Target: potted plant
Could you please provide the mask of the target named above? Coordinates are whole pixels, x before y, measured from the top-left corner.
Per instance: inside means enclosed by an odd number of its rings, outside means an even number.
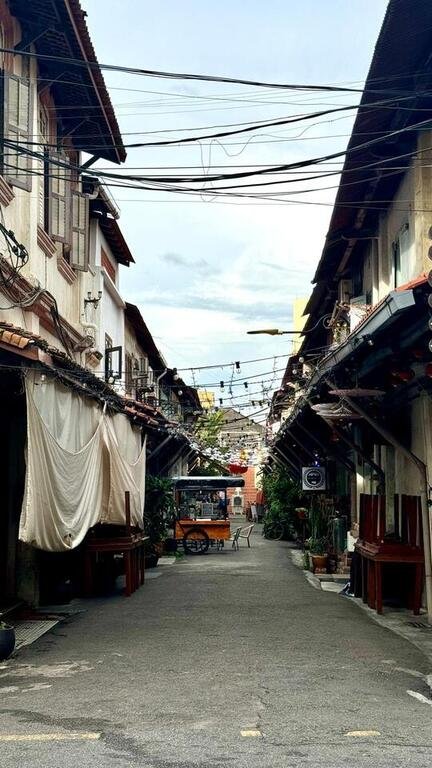
[[[328,558],[327,551],[328,545],[327,538],[323,537],[316,538],[312,537],[309,540],[309,551],[310,559],[312,562],[312,572],[315,573],[317,572],[322,573],[327,571],[327,559]]]
[[[15,647],[15,631],[13,627],[9,625],[2,621],[0,621],[0,660],[7,659],[12,653]]]
[[[328,520],[324,510],[320,504],[318,498],[312,498],[310,508],[309,519],[311,535],[309,541],[309,550],[313,573],[320,572],[326,572],[327,567],[328,537]]]
[[[296,506],[295,511],[297,514],[298,519],[303,520],[305,520],[307,517],[307,512],[308,512],[307,508],[303,507],[297,507]]]
[[[144,532],[149,538],[146,549],[145,562],[147,568],[156,567],[159,558],[164,550],[164,543],[167,538],[168,530],[168,526],[171,521],[174,503],[170,478],[148,475],[146,479],[146,492],[144,512]]]

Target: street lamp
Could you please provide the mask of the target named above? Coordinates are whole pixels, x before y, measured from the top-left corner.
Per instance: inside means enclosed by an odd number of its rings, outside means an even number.
[[[247,334],[252,335],[261,334],[265,334],[273,336],[279,335],[294,334],[298,334],[305,335],[309,333],[314,330],[321,324],[326,328],[330,328],[330,320],[332,316],[331,314],[327,314],[320,317],[314,325],[306,331],[302,330],[280,330],[276,328],[253,330],[247,331]]]
[[[247,331],[247,335],[265,334],[273,336],[289,334],[300,334],[304,332],[302,331],[289,330],[287,331],[273,328],[274,329],[269,329],[251,330]]]

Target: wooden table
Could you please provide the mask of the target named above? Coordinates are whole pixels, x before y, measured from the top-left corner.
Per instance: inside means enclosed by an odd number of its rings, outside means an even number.
[[[421,498],[414,495],[396,494],[393,499],[393,520],[392,531],[387,532],[386,499],[384,495],[372,495],[362,494],[360,498],[359,539],[354,548],[359,557],[359,564],[354,580],[355,584],[354,593],[378,613],[382,613],[383,605],[382,584],[383,566],[391,564],[405,568],[409,565],[414,571],[413,585],[409,597],[414,614],[418,615],[420,611],[423,585],[424,559],[421,514]]]
[[[129,535],[108,537],[108,536],[99,537],[95,535],[88,537],[85,548],[85,593],[90,596],[94,591],[93,562],[97,555],[103,553],[119,554],[123,555],[125,570],[125,595],[129,596],[140,586],[144,584],[145,578],[145,543],[150,538],[142,533],[133,533]]]
[[[360,582],[362,600],[370,607],[375,609],[379,615],[383,610],[382,583],[382,570],[384,564],[394,564],[404,566],[409,565],[414,567],[414,586],[412,592],[412,608],[415,615],[420,613],[423,584],[424,559],[422,550],[417,547],[410,547],[396,543],[372,543],[361,541],[355,545],[355,549],[361,557],[361,575]]]
[[[131,527],[130,492],[125,491],[125,526],[102,526],[89,532],[85,545],[84,589],[87,595],[93,594],[94,585],[92,561],[97,558],[98,554],[106,553],[123,555],[125,570],[125,595],[130,596],[140,585],[144,584],[145,576],[145,544],[149,539],[142,530]]]

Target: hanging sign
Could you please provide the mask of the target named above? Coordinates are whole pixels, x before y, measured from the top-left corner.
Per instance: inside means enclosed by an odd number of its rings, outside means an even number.
[[[313,491],[321,491],[326,489],[326,472],[324,467],[314,466],[310,467],[302,467],[302,490]]]

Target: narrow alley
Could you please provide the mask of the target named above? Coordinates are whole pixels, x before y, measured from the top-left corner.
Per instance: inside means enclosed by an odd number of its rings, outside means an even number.
[[[140,766],[144,768],[247,767],[329,766],[421,767],[429,765],[432,755],[431,711],[426,682],[431,664],[414,646],[379,626],[342,595],[316,591],[293,564],[287,543],[266,541],[257,530],[253,535],[252,547],[187,558],[147,571],[146,586],[127,599],[122,596],[76,603],[77,612],[44,637],[0,666],[1,762],[11,768],[47,766]]]

